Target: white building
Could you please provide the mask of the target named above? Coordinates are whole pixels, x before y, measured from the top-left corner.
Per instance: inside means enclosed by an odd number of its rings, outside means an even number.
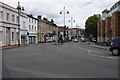
[[[20,18],[20,44],[28,44],[28,17],[25,13],[21,13]]]
[[[14,8],[8,5],[1,2],[0,3],[0,45],[1,47],[6,46],[13,45],[11,46],[16,45],[18,44],[18,16],[17,18],[18,15],[17,10]]]
[[[38,20],[30,14],[29,16],[28,14],[28,42],[29,44],[38,43],[37,34],[37,26]]]

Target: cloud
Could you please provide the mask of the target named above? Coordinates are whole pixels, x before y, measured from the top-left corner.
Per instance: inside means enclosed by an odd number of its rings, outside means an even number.
[[[22,6],[24,6],[26,14],[27,13],[32,14],[36,16],[38,15],[42,15],[43,17],[47,17],[49,20],[53,18],[54,19],[56,24],[59,25],[63,25],[63,15],[59,14],[61,10],[62,11],[65,5],[66,9],[67,10],[71,13],[70,14],[66,14],[66,25],[69,26],[70,26],[69,19],[70,21],[70,17],[74,17],[73,18],[76,22],[74,23],[74,27],[77,24],[83,28],[84,28],[85,24],[85,22],[89,16],[91,16],[95,14],[101,14],[102,11],[107,8],[109,9],[114,3],[118,1],[119,0],[93,0],[95,1],[91,0],[19,0]],[[17,1],[15,0],[1,0],[4,2],[14,7],[18,6],[17,5]]]

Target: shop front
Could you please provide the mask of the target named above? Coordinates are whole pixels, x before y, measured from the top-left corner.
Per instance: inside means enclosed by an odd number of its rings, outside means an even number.
[[[35,44],[36,42],[36,36],[29,36],[29,44]]]

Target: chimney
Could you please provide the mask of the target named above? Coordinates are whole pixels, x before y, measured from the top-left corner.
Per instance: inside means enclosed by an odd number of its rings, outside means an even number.
[[[55,20],[51,19],[51,23],[54,23],[54,21]]]
[[[41,19],[42,16],[40,15],[36,16],[39,18],[37,19]]]

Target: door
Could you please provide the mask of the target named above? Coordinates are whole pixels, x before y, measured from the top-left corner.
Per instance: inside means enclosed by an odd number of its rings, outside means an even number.
[[[10,45],[10,28],[6,28],[6,44],[7,46]]]
[[[26,36],[22,35],[21,38],[21,44],[26,44]]]

